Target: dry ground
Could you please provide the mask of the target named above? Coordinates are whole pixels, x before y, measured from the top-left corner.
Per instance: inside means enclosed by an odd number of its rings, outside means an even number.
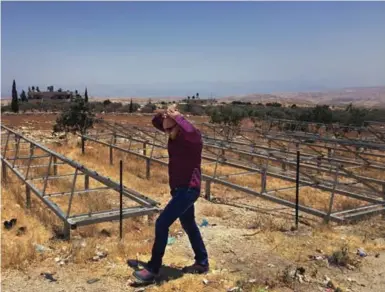
[[[235,287],[243,287],[243,291],[328,291],[324,282],[327,275],[342,291],[385,291],[385,221],[379,217],[350,226],[325,226],[316,219],[305,216],[301,219],[309,225],[301,224],[298,232],[290,231],[293,221],[293,213],[290,209],[213,185],[213,196],[224,199],[238,198],[240,202],[254,205],[258,212],[226,205],[212,203],[200,198],[196,204],[196,219],[199,224],[205,218],[210,225],[200,228],[209,253],[212,269],[208,275],[202,276],[186,275],[157,287],[149,287],[145,291],[223,291]],[[61,225],[50,212],[35,199],[30,210],[25,209],[25,187],[10,173],[7,185],[2,181],[1,221],[17,218],[17,226],[9,231],[2,228],[1,252],[2,258],[2,271],[1,288],[5,291],[136,291],[129,284],[132,271],[126,264],[127,258],[138,258],[145,261],[149,258],[153,239],[153,226],[149,226],[143,218],[124,220],[124,240],[121,244],[118,239],[118,223],[106,223],[80,228],[72,233],[71,242],[62,242],[54,237]],[[166,168],[154,166],[150,182],[144,178],[143,163],[128,156],[116,154],[115,161],[121,158],[125,160],[124,184],[160,202],[164,206],[169,198]],[[62,142],[58,144],[49,144],[50,147],[117,181],[119,177],[118,166],[109,166],[106,150],[92,144],[87,145],[86,154],[82,155],[76,141]],[[175,243],[167,247],[164,263],[176,269],[193,261],[193,255],[187,238],[178,221],[170,228],[170,234],[176,238]],[[31,127],[49,129],[54,119],[54,115],[19,115],[2,117],[4,124],[20,127]],[[349,250],[345,260],[356,267],[352,270],[342,267],[329,266],[324,260],[310,260],[309,256],[322,254],[331,255],[345,247]],[[78,201],[76,210],[109,204],[108,200],[88,198],[84,202]],[[310,281],[301,283],[289,277],[290,271],[298,267],[305,267],[305,274]],[[149,124],[150,117],[108,116],[112,118],[143,125]],[[98,261],[90,260],[97,250],[103,250],[108,253],[107,257]],[[40,273],[53,273],[58,282],[49,282]],[[363,248],[369,254],[364,259],[355,255],[357,248]],[[65,183],[50,185],[52,192],[64,187]],[[25,234],[17,235],[17,229],[22,226],[27,228]],[[67,260],[62,266],[55,261],[58,257]],[[46,248],[41,252],[37,251],[36,243]],[[86,282],[95,278],[100,280],[92,284]],[[319,201],[309,199],[312,204]],[[105,230],[112,235],[106,236]]]

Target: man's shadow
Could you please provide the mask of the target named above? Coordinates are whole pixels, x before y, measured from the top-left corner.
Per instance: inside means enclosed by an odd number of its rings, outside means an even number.
[[[135,287],[141,287],[151,285],[153,284],[160,285],[171,280],[175,280],[182,277],[184,274],[181,269],[173,268],[168,266],[162,265],[161,269],[160,270],[160,276],[156,278],[155,282],[150,284],[146,283],[142,283],[138,280],[130,285],[130,286]],[[134,260],[130,259],[127,262],[128,266],[132,268],[136,271],[141,269],[142,268],[146,268],[146,263],[138,260]]]

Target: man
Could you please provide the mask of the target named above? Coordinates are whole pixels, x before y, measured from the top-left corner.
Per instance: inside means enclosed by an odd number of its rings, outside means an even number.
[[[144,269],[134,272],[134,276],[141,281],[147,283],[151,283],[158,277],[168,238],[169,227],[179,218],[182,226],[189,238],[190,242],[195,254],[195,264],[183,268],[183,273],[205,273],[209,270],[208,255],[198,227],[195,221],[194,203],[198,198],[200,194],[201,180],[201,164],[202,142],[201,133],[173,107],[169,107],[166,112],[160,112],[154,116],[152,122],[155,127],[169,135],[168,145],[169,161],[169,182],[172,198],[156,221],[155,228],[155,241],[152,250],[152,257]]]

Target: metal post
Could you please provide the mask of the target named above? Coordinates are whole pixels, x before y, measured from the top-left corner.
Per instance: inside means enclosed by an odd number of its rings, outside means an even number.
[[[63,235],[65,240],[69,240],[70,238],[70,232],[71,228],[70,224],[66,221],[64,221],[64,226]]]
[[[81,142],[82,154],[85,154],[85,140],[83,136],[81,138]]]
[[[30,152],[30,156],[33,156],[34,145],[31,143],[30,144],[29,150]]]
[[[57,158],[55,155],[53,158],[53,174],[56,176],[58,174],[57,169]]]
[[[16,150],[15,156],[13,162],[12,167],[14,167],[17,159],[18,158],[20,143],[21,138],[19,137],[15,138],[17,137],[14,138],[17,139]]]
[[[146,160],[146,179],[150,179],[150,160],[148,157]]]
[[[120,239],[122,239],[123,229],[123,194],[123,163],[121,159],[120,162]]]
[[[338,182],[338,177],[339,167],[338,167],[335,173],[334,181],[333,185],[333,189],[331,193],[330,199],[328,212],[326,217],[325,220],[326,223],[329,223],[331,214],[332,212],[334,200],[334,198],[336,186]]]
[[[31,206],[31,192],[30,188],[26,183],[26,208],[28,208],[28,210]]]
[[[147,156],[147,141],[143,143],[143,155],[146,156]]]
[[[266,180],[267,176],[266,173],[266,169],[262,169],[264,170],[261,173],[261,193],[264,193],[266,190]]]
[[[6,170],[6,165],[4,161],[2,161],[2,179],[4,183],[7,181]]]
[[[50,174],[50,171],[53,158],[53,154],[52,156],[51,154],[48,166],[47,173],[44,180],[44,184],[42,194],[44,198],[45,194],[45,193],[48,181],[48,178]]]
[[[299,178],[300,160],[300,151],[297,151],[297,159],[296,176],[296,205],[295,220],[296,228],[298,231],[299,213]]]
[[[206,182],[205,189],[205,196],[206,200],[211,201],[211,180],[207,180]]]
[[[84,178],[84,187],[85,189],[89,189],[89,175],[85,175]]]
[[[71,192],[68,206],[66,218],[68,218],[70,214],[72,203],[74,193],[76,185],[77,176],[78,172],[78,170],[76,167],[75,173],[72,184]]]
[[[113,165],[113,150],[112,146],[110,146],[109,151],[110,161],[110,165]]]
[[[385,184],[383,184],[382,187],[382,193],[384,204],[385,207]],[[382,214],[382,218],[385,219],[385,209]]]

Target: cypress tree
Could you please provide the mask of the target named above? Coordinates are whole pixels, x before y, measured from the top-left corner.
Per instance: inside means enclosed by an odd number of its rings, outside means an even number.
[[[133,113],[134,109],[133,108],[133,102],[131,98],[129,109],[129,113]]]
[[[13,81],[12,92],[12,98],[11,107],[13,112],[17,113],[19,111],[18,96],[16,88],[16,84],[14,79]]]
[[[85,90],[85,96],[84,94],[85,102],[88,103],[88,96],[87,87]]]

